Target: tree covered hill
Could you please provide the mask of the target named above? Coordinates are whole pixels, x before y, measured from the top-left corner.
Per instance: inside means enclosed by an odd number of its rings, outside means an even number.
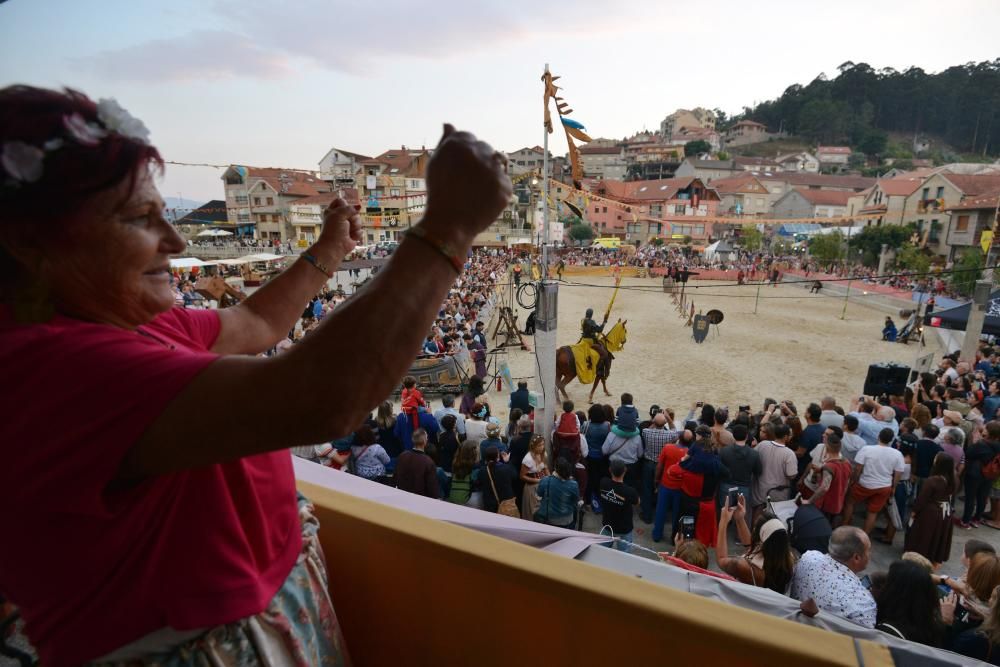
[[[884,152],[889,132],[937,137],[961,152],[987,156],[1000,155],[1000,58],[995,60],[954,66],[937,73],[929,73],[915,66],[901,72],[891,68],[875,69],[865,63],[844,62],[839,68],[839,75],[831,80],[821,75],[807,85],[792,85],[777,99],[764,102],[738,116],[766,124],[772,131],[779,130],[822,144],[848,143],[857,150],[874,156]]]

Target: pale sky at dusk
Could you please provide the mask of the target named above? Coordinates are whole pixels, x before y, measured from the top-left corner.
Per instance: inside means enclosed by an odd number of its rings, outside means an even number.
[[[77,88],[93,97],[113,97],[146,123],[166,160],[313,168],[331,146],[372,155],[392,147],[434,145],[445,120],[475,132],[504,151],[541,143],[541,71],[546,61],[561,78],[565,96],[592,136],[622,137],[637,130],[658,128],[660,120],[677,107],[718,107],[731,114],[754,102],[777,96],[791,83],[807,83],[822,71],[832,78],[845,60],[901,69],[914,65],[929,71],[997,57],[996,27],[1000,24],[998,0],[816,2],[812,0],[719,1],[711,3],[518,0],[486,1],[184,0],[170,2],[123,0],[8,0],[0,5],[0,86],[16,83]],[[221,170],[170,167],[162,183],[162,194],[201,200],[222,197]],[[555,134],[551,146],[555,153],[565,153],[564,139]]]

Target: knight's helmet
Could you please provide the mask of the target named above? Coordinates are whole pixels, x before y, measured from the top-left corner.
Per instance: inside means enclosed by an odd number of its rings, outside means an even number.
[[[588,308],[585,313],[585,317],[590,319],[593,315],[593,310],[592,308]]]

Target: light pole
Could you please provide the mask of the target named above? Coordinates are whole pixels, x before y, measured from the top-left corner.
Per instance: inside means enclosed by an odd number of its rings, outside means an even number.
[[[534,424],[535,432],[543,435],[547,444],[547,450],[551,452],[551,424],[556,413],[556,403],[558,396],[556,388],[556,347],[558,283],[549,279],[548,247],[550,227],[549,202],[549,164],[548,129],[543,123],[543,164],[541,177],[542,185],[542,221],[543,221],[541,254],[542,258],[541,278],[537,298],[536,331],[534,339],[536,359],[536,385],[541,391],[541,403],[536,409]],[[544,74],[549,75],[549,67],[546,62]]]

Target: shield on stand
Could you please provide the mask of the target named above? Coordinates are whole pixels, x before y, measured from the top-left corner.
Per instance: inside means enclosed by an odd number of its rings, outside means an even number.
[[[696,343],[702,343],[706,338],[709,330],[710,322],[708,318],[700,313],[693,318],[693,337]]]

